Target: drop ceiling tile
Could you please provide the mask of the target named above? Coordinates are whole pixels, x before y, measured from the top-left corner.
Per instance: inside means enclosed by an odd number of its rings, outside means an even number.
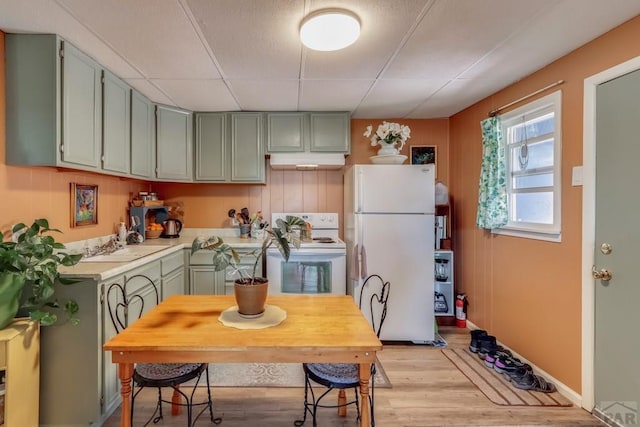
[[[608,2],[595,2],[588,8],[581,7],[581,0],[566,0],[540,14],[533,20],[524,25],[511,37],[509,41],[488,54],[472,67],[462,74],[459,78],[500,78],[512,83],[531,74],[546,65],[588,42],[596,36],[625,21],[628,16],[640,13],[640,3],[636,0],[620,0],[615,8]]]
[[[298,39],[298,26],[304,14],[304,2],[297,0],[186,0],[196,18],[199,27],[218,60],[224,76],[231,79],[285,79],[298,78],[300,73],[301,44]]]
[[[220,78],[218,71],[179,1],[112,0],[89,1],[85,0],[58,0],[76,19],[114,49],[145,77],[165,79],[178,78],[211,79]]]
[[[485,0],[481,1],[463,0],[436,1],[416,30],[382,77],[387,78],[419,78],[452,79],[481,59],[485,54],[499,45],[515,31],[537,13],[555,3],[558,0]]]
[[[458,79],[450,82],[435,93],[424,102],[408,114],[405,118],[412,118],[416,119],[446,117],[450,117],[468,107],[494,93],[507,85],[505,81],[498,79]]]
[[[162,90],[174,101],[174,105],[186,109],[194,111],[232,111],[239,110],[239,107],[225,84],[222,80],[165,80],[153,79],[152,83]]]
[[[357,108],[355,114],[360,117],[370,117],[375,118],[384,116],[384,112],[390,110],[394,112],[393,116],[386,117],[404,117],[421,104],[446,83],[446,80],[424,80],[412,79],[392,80],[384,79],[379,80]]]
[[[303,80],[300,98],[300,110],[305,111],[326,111],[330,110],[341,111],[353,111],[358,105],[364,97],[374,81],[372,80]]]
[[[128,63],[110,47],[85,27],[79,24],[73,16],[55,2],[50,0],[32,0],[28,1],[2,1],[0,16],[0,29],[8,33],[28,33],[57,34],[95,59],[115,74],[123,78],[132,78],[141,77],[140,73]]]
[[[240,110],[253,111],[298,111],[298,93],[299,83],[297,79],[290,80],[230,80],[229,83],[240,105]]]

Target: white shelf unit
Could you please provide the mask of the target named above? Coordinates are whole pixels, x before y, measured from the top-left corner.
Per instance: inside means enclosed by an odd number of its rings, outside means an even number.
[[[453,316],[455,307],[454,288],[454,255],[452,250],[434,250],[434,302],[436,310],[434,310],[436,316]],[[443,297],[446,302],[446,311],[442,308],[438,310],[443,304],[436,304],[438,296],[441,301]]]

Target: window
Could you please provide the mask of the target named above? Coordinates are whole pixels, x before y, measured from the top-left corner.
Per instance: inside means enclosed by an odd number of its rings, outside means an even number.
[[[561,160],[561,92],[559,91],[504,114],[501,117],[505,148],[507,187],[509,218],[508,224],[498,229],[492,231],[496,233],[552,241],[560,241],[561,235]]]

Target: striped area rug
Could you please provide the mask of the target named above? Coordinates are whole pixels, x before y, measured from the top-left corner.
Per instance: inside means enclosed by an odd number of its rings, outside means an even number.
[[[212,387],[304,387],[304,373],[301,363],[211,363],[209,367],[209,375]],[[391,384],[380,361],[376,361],[375,388],[391,388]],[[203,385],[202,379],[199,385]],[[189,383],[193,384],[195,380]]]
[[[519,389],[512,385],[504,376],[485,366],[484,361],[467,349],[441,349],[442,352],[452,363],[460,371],[491,401],[497,405],[506,406],[532,406],[565,407],[573,406],[571,402],[558,392],[546,393]]]

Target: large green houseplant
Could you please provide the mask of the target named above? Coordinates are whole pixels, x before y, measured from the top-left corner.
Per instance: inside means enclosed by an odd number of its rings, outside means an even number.
[[[300,230],[306,230],[306,223],[301,217],[287,215],[285,219],[277,219],[275,227],[265,230],[265,237],[262,242],[261,248],[257,249],[253,252],[255,259],[251,276],[247,274],[237,267],[241,259],[234,249],[221,238],[217,236],[211,236],[206,238],[198,237],[192,243],[192,254],[200,250],[209,250],[213,252],[213,266],[216,271],[224,270],[229,266],[235,269],[239,277],[235,282],[235,292],[240,314],[257,315],[263,311],[267,294],[268,282],[265,277],[256,277],[257,264],[265,255],[268,248],[272,246],[276,246],[287,262],[291,252],[291,247],[300,248]],[[249,300],[245,302],[245,297]],[[258,296],[254,296],[257,292]]]
[[[60,304],[55,297],[56,286],[74,283],[73,280],[61,278],[57,268],[61,265],[72,266],[79,262],[82,256],[63,252],[64,246],[47,233],[61,231],[50,228],[47,219],[36,219],[30,227],[22,223],[16,224],[12,230],[13,235],[20,235],[15,241],[0,241],[0,330],[10,324],[20,309],[24,309],[32,319],[46,326],[57,322],[57,316],[51,309],[59,308]],[[78,304],[72,300],[64,302],[63,309],[73,323],[77,323]]]

